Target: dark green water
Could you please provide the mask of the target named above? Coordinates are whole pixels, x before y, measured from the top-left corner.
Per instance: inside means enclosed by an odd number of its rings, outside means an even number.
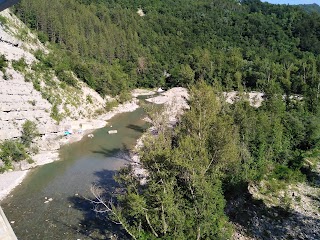
[[[70,239],[108,239],[109,234],[108,230],[116,231],[120,234],[116,226],[101,216],[97,216],[92,209],[92,204],[84,198],[91,198],[90,188],[91,184],[96,183],[111,191],[115,184],[113,178],[114,172],[126,163],[123,157],[123,154],[127,148],[133,147],[138,139],[146,128],[146,124],[142,119],[144,115],[142,109],[139,109],[134,112],[121,114],[111,119],[110,124],[113,128],[107,127],[98,130],[93,133],[95,137],[91,139],[86,137],[82,141],[65,146],[61,151],[60,155],[62,160],[57,162],[40,167],[32,171],[20,186],[14,190],[12,196],[4,200],[1,204],[9,220],[14,221],[13,228],[19,240]],[[117,129],[119,134],[109,135],[107,132],[112,129]],[[49,198],[53,198],[53,202],[45,203],[45,197]],[[124,239],[126,236],[120,236],[119,239]]]

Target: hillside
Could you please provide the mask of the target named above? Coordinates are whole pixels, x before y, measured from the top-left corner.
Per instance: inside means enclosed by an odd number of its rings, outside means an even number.
[[[315,12],[320,13],[320,6],[318,4],[314,3],[315,4],[306,4],[298,5],[306,11],[310,13]]]
[[[6,52],[2,62],[3,84],[13,75],[24,88],[32,107],[28,106],[31,110],[50,118],[54,128],[62,126],[64,120],[72,122],[77,119],[93,117],[94,111],[85,110],[103,107],[106,95],[118,96],[119,103],[129,99],[129,91],[136,87],[189,87],[188,109],[170,124],[163,120],[169,111],[166,106],[157,108],[145,106],[150,121],[155,126],[143,138],[139,155],[138,169],[143,171],[143,176],[138,176],[131,164],[119,171],[115,178],[119,185],[110,196],[101,196],[104,192],[98,188],[94,208],[105,218],[121,225],[123,232],[136,239],[320,239],[319,225],[320,73],[320,14],[316,12],[310,13],[297,6],[267,4],[257,0],[162,0],[114,0],[110,1],[94,0],[23,0],[12,10],[20,20],[11,20],[6,24],[22,21],[39,40],[28,40],[29,32],[19,30],[17,40],[37,42],[35,47],[20,47],[20,43],[4,41],[5,46],[24,52],[15,58]],[[157,102],[167,98],[169,91],[153,101]],[[5,23],[10,17],[8,12],[1,21]],[[5,90],[6,97],[12,90]],[[42,108],[36,108],[38,100]],[[12,126],[16,126],[15,121],[9,122]],[[38,92],[31,95],[34,88]]]
[[[14,12],[32,29],[36,30],[41,41],[55,43],[65,60],[65,64],[59,68],[74,70],[77,76],[100,93],[114,95],[134,87],[185,86],[202,78],[209,83],[218,82],[227,90],[238,89],[240,84],[247,89],[267,91],[270,86],[265,81],[271,78],[282,91],[305,94],[307,87],[299,79],[306,63],[311,69],[310,59],[315,59],[320,52],[319,32],[313,30],[319,28],[319,14],[310,15],[298,7],[263,3],[258,0],[243,0],[240,5],[238,1],[230,0],[173,1],[167,0],[159,2],[142,0],[136,1],[117,0],[111,1],[87,1],[73,0],[52,2],[47,0],[22,0],[15,8]],[[141,8],[145,15],[141,17],[137,11]],[[56,12],[60,13],[61,17],[57,16]]]
[[[103,127],[108,119],[115,114],[104,115],[108,101],[115,101],[109,97],[103,98],[96,92],[82,82],[70,71],[61,71],[58,77],[52,66],[46,62],[46,58],[53,56],[52,51],[45,47],[31,31],[14,15],[7,10],[0,13],[0,33],[1,37],[0,44],[0,137],[2,152],[0,152],[0,172],[10,168],[25,169],[57,159],[59,154],[55,151],[69,140],[63,138],[64,132],[69,130],[82,132],[74,137],[81,138],[86,130]],[[38,137],[29,141],[27,145],[31,144],[26,150],[17,140],[21,138],[26,130],[25,125],[28,121],[29,127],[38,134],[27,133]],[[7,159],[7,154],[14,154],[13,150],[6,152],[7,147],[9,150],[12,142],[19,153],[15,158],[16,162]],[[130,105],[120,107],[117,111],[126,111],[130,109]],[[26,159],[30,153],[34,162],[29,161],[18,161]],[[29,126],[35,125],[34,129]],[[133,109],[137,106],[133,104]]]

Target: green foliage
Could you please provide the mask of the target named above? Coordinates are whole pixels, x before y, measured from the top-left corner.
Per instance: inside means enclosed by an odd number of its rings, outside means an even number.
[[[26,159],[29,158],[24,145],[19,141],[15,140],[6,140],[0,144],[0,158],[4,163],[5,165],[10,166],[12,161],[18,162]]]
[[[111,110],[119,105],[119,102],[115,100],[109,100],[111,101],[107,101],[105,106],[105,110],[107,111],[111,111]]]
[[[203,78],[208,83],[218,82],[226,89],[254,89],[266,92],[281,91],[288,94],[295,93],[310,95],[310,105],[314,105],[318,91],[316,82],[319,74],[319,65],[320,40],[319,32],[313,30],[319,28],[320,14],[315,13],[309,14],[297,6],[274,5],[258,1],[244,0],[240,4],[233,0],[200,1],[186,0],[171,1],[167,0],[161,2],[140,0],[136,1],[119,0],[115,1],[80,1],[76,0],[40,1],[23,0],[15,7],[15,13],[28,25],[39,32],[39,36],[43,42],[48,41],[55,45],[52,54],[41,60],[44,66],[52,66],[57,73],[73,70],[76,76],[103,95],[110,94],[114,96],[133,87],[186,86]],[[136,11],[141,5],[146,13],[146,17],[139,17]],[[69,16],[64,18],[58,17],[57,12],[64,16]],[[45,7],[50,4],[50,8]]]
[[[147,170],[148,175],[146,184],[141,184],[139,178],[132,174],[129,168],[123,169],[117,177],[117,181],[127,190],[124,195],[119,196],[119,209],[115,210],[119,219],[130,233],[138,239],[142,236],[147,236],[148,239],[194,239],[198,237],[202,239],[225,239],[231,236],[231,228],[224,213],[225,201],[223,194],[222,182],[230,172],[237,176],[236,166],[239,159],[239,149],[237,145],[237,136],[236,129],[231,120],[223,114],[222,103],[218,100],[212,88],[201,82],[195,87],[191,89],[190,110],[184,115],[178,128],[173,133],[169,128],[159,132],[158,136],[146,138],[140,153],[141,167]]]
[[[92,96],[89,94],[86,96],[86,99],[87,103],[92,104],[93,104]]]
[[[39,136],[39,134],[36,123],[33,122],[29,120],[26,120],[22,126],[22,133],[21,140],[22,144],[23,144],[28,148],[29,148],[34,139]]]
[[[40,82],[38,79],[35,79],[32,81],[34,89],[40,92],[41,91],[41,87]]]
[[[125,91],[125,90],[121,92],[120,93],[118,96],[118,102],[121,104],[126,102],[132,99],[131,93],[129,91]]]
[[[70,73],[72,72],[61,71],[57,73],[57,77],[58,77],[60,81],[65,82],[67,84],[76,88],[79,88],[78,84],[78,80]]]
[[[63,115],[59,113],[58,105],[57,104],[53,104],[50,115],[50,117],[59,123],[63,118]]]
[[[23,58],[21,58],[18,60],[13,60],[12,62],[12,66],[15,70],[23,73],[24,72],[25,72],[27,66],[28,66],[25,60],[25,58],[21,57]]]
[[[218,91],[201,81],[190,88],[190,96],[189,100],[190,110],[184,114],[174,131],[164,126],[157,125],[158,135],[144,138],[143,147],[140,152],[140,166],[149,173],[141,183],[141,177],[134,174],[130,166],[121,170],[116,179],[126,192],[117,196],[118,202],[117,209],[114,205],[110,218],[121,223],[126,231],[137,239],[147,236],[148,239],[195,239],[199,233],[201,238],[216,239],[227,239],[230,229],[224,212],[225,200],[224,193],[236,190],[237,186],[252,182],[263,180],[264,187],[260,192],[264,194],[273,194],[284,188],[289,184],[303,181],[307,178],[302,171],[306,156],[310,157],[310,148],[316,150],[319,142],[317,139],[310,145],[310,138],[319,139],[308,134],[302,129],[307,129],[315,124],[304,120],[312,118],[312,114],[304,109],[306,101],[298,102],[293,99],[285,101],[277,94],[270,94],[261,108],[252,108],[248,102],[242,99],[232,105],[224,104],[221,95],[218,99]],[[286,196],[281,200],[285,206],[290,206],[290,202]]]
[[[0,24],[3,25],[7,24],[8,21],[6,17],[2,16],[0,16]]]
[[[0,55],[0,71],[2,71],[3,72],[8,65],[7,60],[4,55]]]
[[[38,38],[40,41],[40,42],[44,44],[49,41],[49,38],[47,34],[41,31],[39,31],[38,34]]]

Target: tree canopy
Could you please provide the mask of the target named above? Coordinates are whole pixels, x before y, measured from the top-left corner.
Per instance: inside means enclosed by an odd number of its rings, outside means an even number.
[[[66,58],[64,68],[72,70],[85,82],[102,94],[116,94],[132,87],[185,86],[203,78],[207,83],[220,82],[225,89],[239,89],[240,84],[248,90],[253,89],[266,91],[272,86],[286,93],[307,94],[310,84],[319,74],[320,32],[320,13],[308,13],[296,6],[264,4],[258,0],[244,0],[240,2],[233,0],[205,0],[197,1],[189,0],[139,1],[117,0],[108,1],[92,0],[59,0],[55,1],[41,0],[23,0],[15,8],[15,12],[28,26],[37,31],[42,41],[48,41],[58,46],[59,54]],[[146,15],[141,17],[136,12],[140,6]]]

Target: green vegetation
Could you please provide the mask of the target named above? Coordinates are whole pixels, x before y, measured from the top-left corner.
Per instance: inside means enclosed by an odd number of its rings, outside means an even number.
[[[22,126],[22,133],[21,140],[22,144],[23,144],[28,148],[29,148],[34,139],[39,136],[39,133],[37,129],[37,125],[33,122],[29,120],[27,120]]]
[[[26,67],[28,66],[24,58],[20,58],[19,60],[13,60],[12,62],[12,66],[15,70],[20,72],[22,73],[26,71]]]
[[[50,117],[59,123],[63,118],[63,116],[60,112],[59,114],[58,104],[56,103],[54,104],[53,105],[51,111]]]
[[[12,168],[12,162],[18,162],[24,160],[32,161],[30,157],[27,152],[26,148],[20,141],[16,140],[5,140],[7,141],[3,141],[0,145],[0,159],[4,165],[0,167],[0,173],[8,169]]]
[[[315,12],[316,12],[320,13],[320,6],[314,3],[315,4],[304,4],[298,5],[306,11],[310,13]]]
[[[105,109],[107,111],[111,111],[111,110],[119,105],[119,102],[116,100],[110,100],[106,102]]]
[[[247,101],[241,99],[236,103],[231,105],[224,102],[223,97],[219,94],[221,87],[211,87],[202,81],[190,88],[190,110],[185,113],[174,130],[166,125],[158,126],[158,136],[149,136],[144,139],[144,145],[140,152],[140,166],[148,172],[145,179],[146,183],[141,182],[141,178],[132,172],[132,166],[123,168],[116,178],[120,185],[122,193],[114,196],[117,200],[117,205],[109,204],[109,218],[116,222],[121,223],[124,228],[133,239],[197,239],[228,239],[232,230],[224,211],[227,195],[231,192],[238,192],[242,189],[246,189],[249,184],[263,182],[262,194],[272,195],[285,188],[288,184],[300,182],[306,179],[304,172],[305,156],[310,156],[310,152],[317,153],[320,135],[319,128],[320,120],[316,120],[314,115],[308,111],[308,105],[306,101],[297,101],[293,99],[285,101],[278,95],[270,95],[260,108],[251,107]],[[278,200],[288,210],[291,203],[287,195]],[[157,118],[151,110],[151,119]],[[310,135],[306,129],[313,129]]]
[[[8,66],[7,60],[4,55],[0,55],[0,71],[2,71],[4,73],[5,68]]]
[[[104,1],[81,1],[77,0],[39,1],[23,0],[15,7],[15,12],[28,26],[41,32],[53,45],[53,53],[41,58],[47,66],[52,66],[57,73],[72,70],[83,81],[103,95],[110,94],[114,96],[131,87],[184,86],[202,79],[208,83],[219,82],[226,90],[243,88],[260,90],[266,92],[272,88],[288,93],[310,94],[309,88],[318,75],[320,45],[319,32],[314,30],[320,28],[320,15],[315,13],[309,14],[297,6],[277,5],[262,3],[258,0],[243,0],[240,5],[237,1],[231,0],[172,1],[166,0],[160,3],[145,0],[131,1],[124,0]],[[141,6],[147,15],[141,18],[136,12]],[[57,12],[67,17],[58,17]]]
[[[12,168],[12,162],[18,162],[23,160],[27,160],[29,164],[33,162],[33,161],[29,154],[33,153],[34,154],[38,153],[38,148],[31,145],[34,139],[39,136],[36,124],[28,119],[23,125],[22,135],[19,140],[6,140],[0,143],[0,159],[4,165],[1,167],[0,165],[0,173],[8,169]]]
[[[300,6],[274,5],[254,0],[218,0],[159,0],[112,0],[108,1],[94,0],[22,0],[14,11],[28,26],[37,31],[43,42],[50,41],[52,50],[49,55],[37,50],[35,54],[39,62],[31,68],[42,73],[47,84],[55,84],[50,77],[53,69],[65,88],[69,85],[76,86],[71,71],[79,78],[101,94],[119,95],[117,101],[107,103],[106,108],[111,109],[114,105],[127,100],[128,92],[132,87],[185,86],[190,88],[190,107],[174,130],[159,123],[158,135],[146,139],[141,154],[141,166],[149,172],[145,184],[141,184],[140,179],[133,175],[129,168],[125,168],[116,176],[123,190],[116,197],[116,205],[109,204],[109,218],[120,223],[133,239],[227,239],[232,231],[224,210],[227,194],[233,192],[240,191],[252,183],[265,182],[265,193],[277,191],[289,184],[305,180],[308,166],[319,160],[320,118],[319,98],[320,88],[320,14],[306,12]],[[243,94],[254,89],[265,93],[265,99],[260,108],[253,108],[243,98],[231,105],[224,103],[221,92],[236,90]],[[58,110],[59,99],[52,97],[51,92],[40,88],[37,75],[31,81],[53,105],[51,116],[58,121],[61,117]],[[147,15],[140,17],[136,12],[140,6]],[[283,203],[289,207],[288,196],[284,196]]]
[[[7,24],[8,21],[6,17],[2,16],[0,16],[0,24],[3,25]]]

